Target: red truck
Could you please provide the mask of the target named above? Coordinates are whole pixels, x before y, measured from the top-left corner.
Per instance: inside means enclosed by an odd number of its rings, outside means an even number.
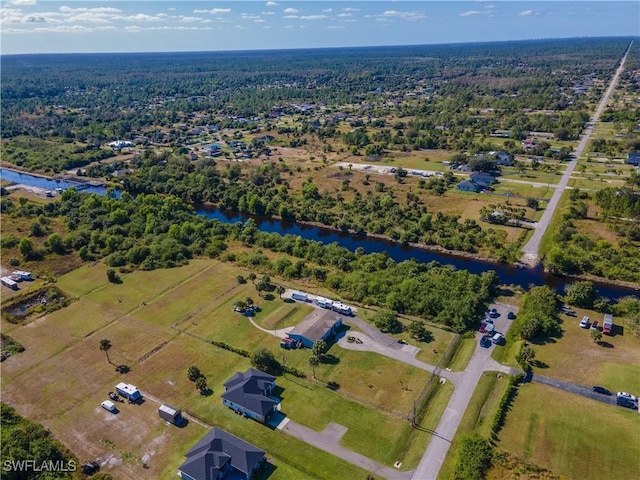
[[[603,331],[602,329],[603,334],[610,335],[613,327],[613,316],[610,314],[604,314],[603,325],[602,324],[603,329]]]

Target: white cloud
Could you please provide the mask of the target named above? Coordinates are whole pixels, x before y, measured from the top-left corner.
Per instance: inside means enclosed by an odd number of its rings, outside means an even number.
[[[229,13],[231,12],[231,8],[214,8],[209,10],[205,9],[197,9],[193,11],[193,13],[200,14],[206,13],[214,15],[219,14],[225,13]]]
[[[352,14],[350,13],[340,13],[342,14],[338,14],[337,17],[340,18],[352,17]]]
[[[392,10],[388,10],[383,13],[383,17],[395,17],[400,18],[404,20],[412,21],[421,20],[427,18],[427,16],[420,12],[405,12]]]
[[[67,13],[80,13],[84,12],[99,13],[106,13],[110,14],[121,13],[124,12],[120,9],[112,7],[93,7],[89,8],[85,7],[72,8],[67,6],[61,6],[59,9],[60,12]]]
[[[259,13],[261,13],[261,15],[274,15],[277,13],[273,11],[263,11]]]
[[[137,13],[139,14],[124,16],[115,16],[111,18],[115,20],[120,20],[138,22],[148,22],[161,21],[162,17],[158,15],[154,16],[142,13]]]
[[[495,5],[491,4],[492,5],[487,5],[483,7],[486,9],[491,9],[495,8]]]
[[[277,6],[278,4],[277,2],[273,1],[268,1],[267,3],[266,1],[266,6],[269,7]]]
[[[180,22],[190,23],[191,22],[198,22],[203,20],[203,18],[202,17],[198,17],[188,16],[181,15],[179,19]]]
[[[303,20],[320,20],[328,18],[326,15],[307,15],[305,16],[300,16],[300,19]]]
[[[94,31],[94,28],[91,28],[80,25],[60,25],[53,27],[40,27],[33,30],[34,33],[86,33]]]
[[[266,20],[259,18],[260,19],[256,19],[255,18],[254,23],[265,23],[266,21]]]
[[[346,12],[356,12],[361,10],[358,8],[347,7],[342,9],[342,10]]]
[[[475,10],[470,10],[459,14],[460,17],[466,17],[475,15],[480,14],[480,12]]]
[[[73,23],[110,23],[110,19],[104,15],[96,14],[85,12],[86,13],[81,13],[73,15],[65,19],[65,21]]]
[[[332,25],[325,27],[328,29],[344,29],[347,27],[345,26],[341,26]]]
[[[323,9],[322,12],[325,13],[330,13],[334,10],[331,8],[326,8],[328,9]]]
[[[11,0],[9,3],[12,5],[20,6],[25,5],[32,5],[36,4],[36,0]]]
[[[273,28],[269,25],[265,25],[267,26],[264,26],[261,28],[265,29],[269,29]]]
[[[281,18],[285,19],[297,19],[300,17],[297,15],[286,15]]]
[[[294,14],[300,12],[297,9],[293,8],[287,8],[282,12],[285,13],[290,14]]]
[[[519,16],[529,16],[533,14],[533,10],[524,10],[526,11],[521,11],[519,14]]]
[[[289,24],[290,25],[287,25],[283,28],[287,29],[290,29],[294,27],[293,25]]]

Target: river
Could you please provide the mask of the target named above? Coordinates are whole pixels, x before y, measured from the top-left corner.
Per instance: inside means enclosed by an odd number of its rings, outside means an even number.
[[[334,230],[263,217],[250,216],[207,208],[197,208],[196,214],[227,223],[243,222],[250,218],[254,220],[258,229],[263,231],[284,234],[298,235],[306,239],[319,241],[326,244],[335,242],[351,251],[361,246],[366,253],[385,252],[397,262],[413,258],[424,263],[434,261],[478,274],[493,269],[498,275],[500,282],[507,285],[512,284],[527,288],[531,285],[548,285],[562,294],[564,287],[575,280],[545,273],[542,267],[528,268],[479,260],[411,246],[404,246],[398,243],[378,238],[339,232]],[[76,184],[49,179],[2,168],[0,172],[0,177],[4,180],[47,189],[76,187]],[[614,300],[626,295],[637,295],[639,290],[595,282],[600,295]],[[83,191],[105,195],[105,187],[89,187]]]

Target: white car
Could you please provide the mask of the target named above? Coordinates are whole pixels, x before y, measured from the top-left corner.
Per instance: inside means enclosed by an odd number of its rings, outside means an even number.
[[[579,324],[581,328],[589,328],[589,318],[588,316],[584,316],[580,322],[580,324]]]
[[[112,401],[106,400],[101,403],[101,406],[106,410],[112,413],[116,413],[117,411],[117,409],[115,405]]]
[[[635,402],[637,402],[637,397],[626,392],[617,392],[616,397],[618,398],[622,398]]]

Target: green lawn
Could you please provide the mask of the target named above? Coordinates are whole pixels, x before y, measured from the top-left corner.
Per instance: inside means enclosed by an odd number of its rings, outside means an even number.
[[[600,402],[542,385],[533,383],[522,386],[507,417],[505,426],[500,434],[499,446],[510,453],[573,479],[596,480],[607,478],[624,479],[636,478],[640,469],[640,415],[636,412],[613,405],[606,405]]]
[[[478,341],[474,338],[462,338],[450,362],[445,367],[449,368],[453,371],[464,371],[474,352]]]
[[[509,376],[503,375],[498,379],[498,372],[484,372],[481,377],[465,412],[438,476],[439,479],[446,480],[453,478],[455,463],[460,439],[464,434],[477,433],[485,438],[489,437],[491,425],[501,399],[508,385]]]

